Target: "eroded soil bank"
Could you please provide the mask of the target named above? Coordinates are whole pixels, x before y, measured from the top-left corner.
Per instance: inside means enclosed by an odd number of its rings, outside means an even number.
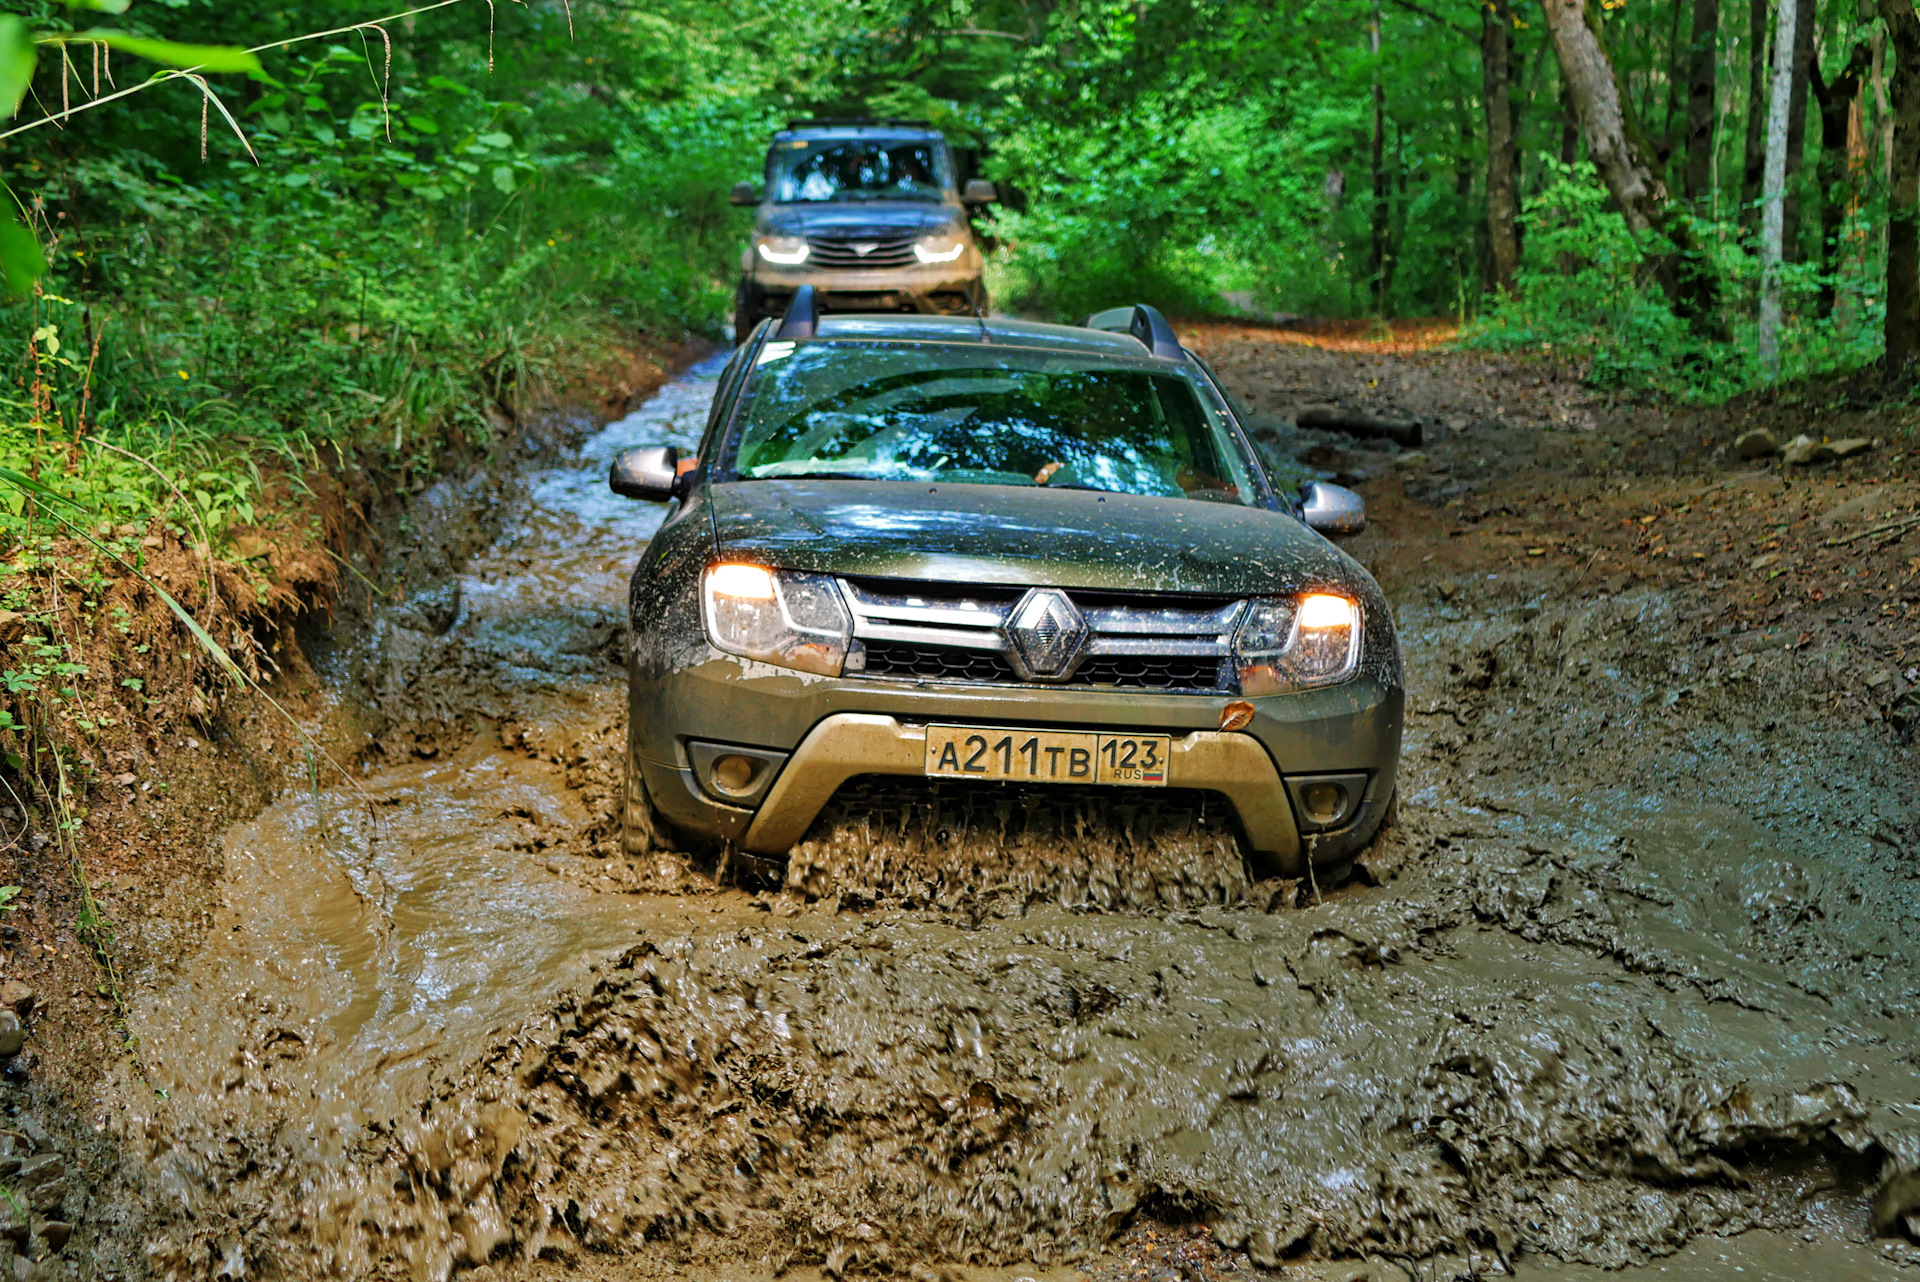
[[[1868,637],[1845,632],[1847,611],[1757,592],[1737,524],[1804,507],[1706,453],[1615,459],[1654,437],[1544,372],[1501,362],[1335,352],[1223,326],[1199,331],[1211,357],[1273,428],[1269,445],[1364,486],[1379,523],[1352,545],[1394,595],[1409,665],[1411,721],[1398,825],[1348,887],[1140,877],[1135,824],[1119,822],[1073,878],[971,878],[950,895],[926,860],[1036,863],[983,822],[883,850],[886,876],[718,888],[670,859],[639,866],[619,856],[610,821],[622,714],[620,604],[628,568],[657,513],[601,497],[605,459],[621,445],[696,435],[718,366],[711,361],[531,483],[527,506],[460,576],[414,594],[323,664],[333,691],[369,728],[355,785],[297,788],[223,837],[226,872],[199,951],[177,974],[139,975],[133,1018],[153,1088],[126,1071],[102,1091],[96,1115],[130,1195],[125,1230],[96,1244],[115,1272],[161,1276],[768,1275],[785,1268],[941,1277],[962,1266],[1113,1277],[1524,1275],[1544,1262],[1724,1269],[1729,1248],[1754,1277],[1895,1270],[1920,1259],[1901,1239],[1870,1240],[1882,1169],[1920,1164],[1917,772],[1896,721],[1914,645],[1896,545],[1875,538],[1869,586],[1894,594]],[[1337,400],[1434,419],[1421,461],[1291,429],[1296,407]],[[1711,554],[1620,533],[1662,523],[1699,532],[1721,498]],[[1083,892],[1093,882],[1128,887],[1109,911]],[[1797,518],[1756,527],[1792,544]]]

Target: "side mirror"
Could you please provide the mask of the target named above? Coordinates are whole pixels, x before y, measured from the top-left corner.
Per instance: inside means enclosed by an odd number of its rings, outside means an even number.
[[[729,198],[730,204],[736,206],[753,206],[759,204],[759,196],[754,184],[747,182],[740,182],[733,185],[730,191]]]
[[[1321,482],[1310,482],[1302,491],[1301,519],[1310,528],[1327,535],[1358,534],[1367,524],[1364,502],[1360,495],[1349,489]]]
[[[676,497],[679,491],[678,450],[673,446],[648,446],[625,450],[615,457],[610,467],[609,487],[616,495],[637,500],[665,501]]]
[[[979,179],[973,179],[966,182],[961,201],[968,206],[979,206],[996,203],[999,198],[996,185],[990,181]]]

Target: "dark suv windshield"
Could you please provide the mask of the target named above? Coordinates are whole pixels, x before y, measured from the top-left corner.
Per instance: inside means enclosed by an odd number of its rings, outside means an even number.
[[[768,192],[775,203],[877,200],[941,201],[951,186],[944,148],[937,141],[896,139],[795,139],[776,143],[768,161]]]
[[[1079,355],[1001,348],[930,348],[922,343],[771,342],[762,349],[733,458],[734,471],[745,480],[815,476],[1073,488],[1251,504],[1258,499],[1249,469],[1213,398],[1184,373],[1121,365]]]

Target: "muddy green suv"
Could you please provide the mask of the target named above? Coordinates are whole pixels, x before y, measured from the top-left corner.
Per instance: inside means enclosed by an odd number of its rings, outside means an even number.
[[[955,155],[941,134],[920,122],[860,120],[798,120],[774,135],[766,163],[764,192],[744,182],[732,189],[732,203],[757,206],[750,243],[744,253],[735,309],[735,341],[743,341],[759,319],[783,316],[798,288],[812,284],[822,310],[948,314],[984,313],[987,306],[981,253],[968,221],[970,211],[997,199],[994,184],[977,179],[957,187]]]
[[[609,478],[615,493],[671,504],[630,581],[628,653],[630,721],[624,820],[629,851],[658,848],[664,835],[723,842],[766,859],[785,856],[837,794],[887,776],[890,787],[983,790],[1003,798],[1073,787],[1137,806],[1202,796],[1231,816],[1256,873],[1291,875],[1348,864],[1379,827],[1393,794],[1404,718],[1401,660],[1387,605],[1371,576],[1318,531],[1351,532],[1365,520],[1356,495],[1316,484],[1297,502],[1274,490],[1214,378],[1151,307],[1118,308],[1075,326],[910,315],[822,315],[804,288],[784,321],[758,324],[726,368],[696,457],[660,445],[622,453]]]

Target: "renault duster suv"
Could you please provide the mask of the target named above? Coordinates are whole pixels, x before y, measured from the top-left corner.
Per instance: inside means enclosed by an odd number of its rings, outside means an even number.
[[[1312,527],[1351,532],[1364,520],[1357,495],[1315,484],[1299,505],[1272,488],[1218,384],[1151,307],[1116,308],[1076,327],[996,319],[822,314],[804,287],[782,324],[760,323],[727,366],[695,458],[663,445],[624,452],[609,477],[615,492],[671,505],[630,580],[625,828],[631,852],[651,850],[662,833],[726,843],[765,858],[785,856],[843,785],[852,797],[876,775],[910,787],[1024,790],[1079,786],[1139,804],[1168,788],[1208,795],[1229,812],[1256,873],[1294,875],[1346,866],[1376,832],[1393,796],[1404,716],[1401,660],[1386,601],[1368,573]]]
[[[981,255],[968,222],[969,209],[995,200],[994,184],[977,179],[957,190],[955,158],[941,133],[915,121],[795,121],[774,136],[766,163],[764,195],[745,182],[734,186],[733,204],[758,204],[751,241],[743,256],[735,313],[735,341],[742,341],[759,319],[784,315],[797,288],[812,283],[822,310],[954,314],[985,313],[987,303]]]

